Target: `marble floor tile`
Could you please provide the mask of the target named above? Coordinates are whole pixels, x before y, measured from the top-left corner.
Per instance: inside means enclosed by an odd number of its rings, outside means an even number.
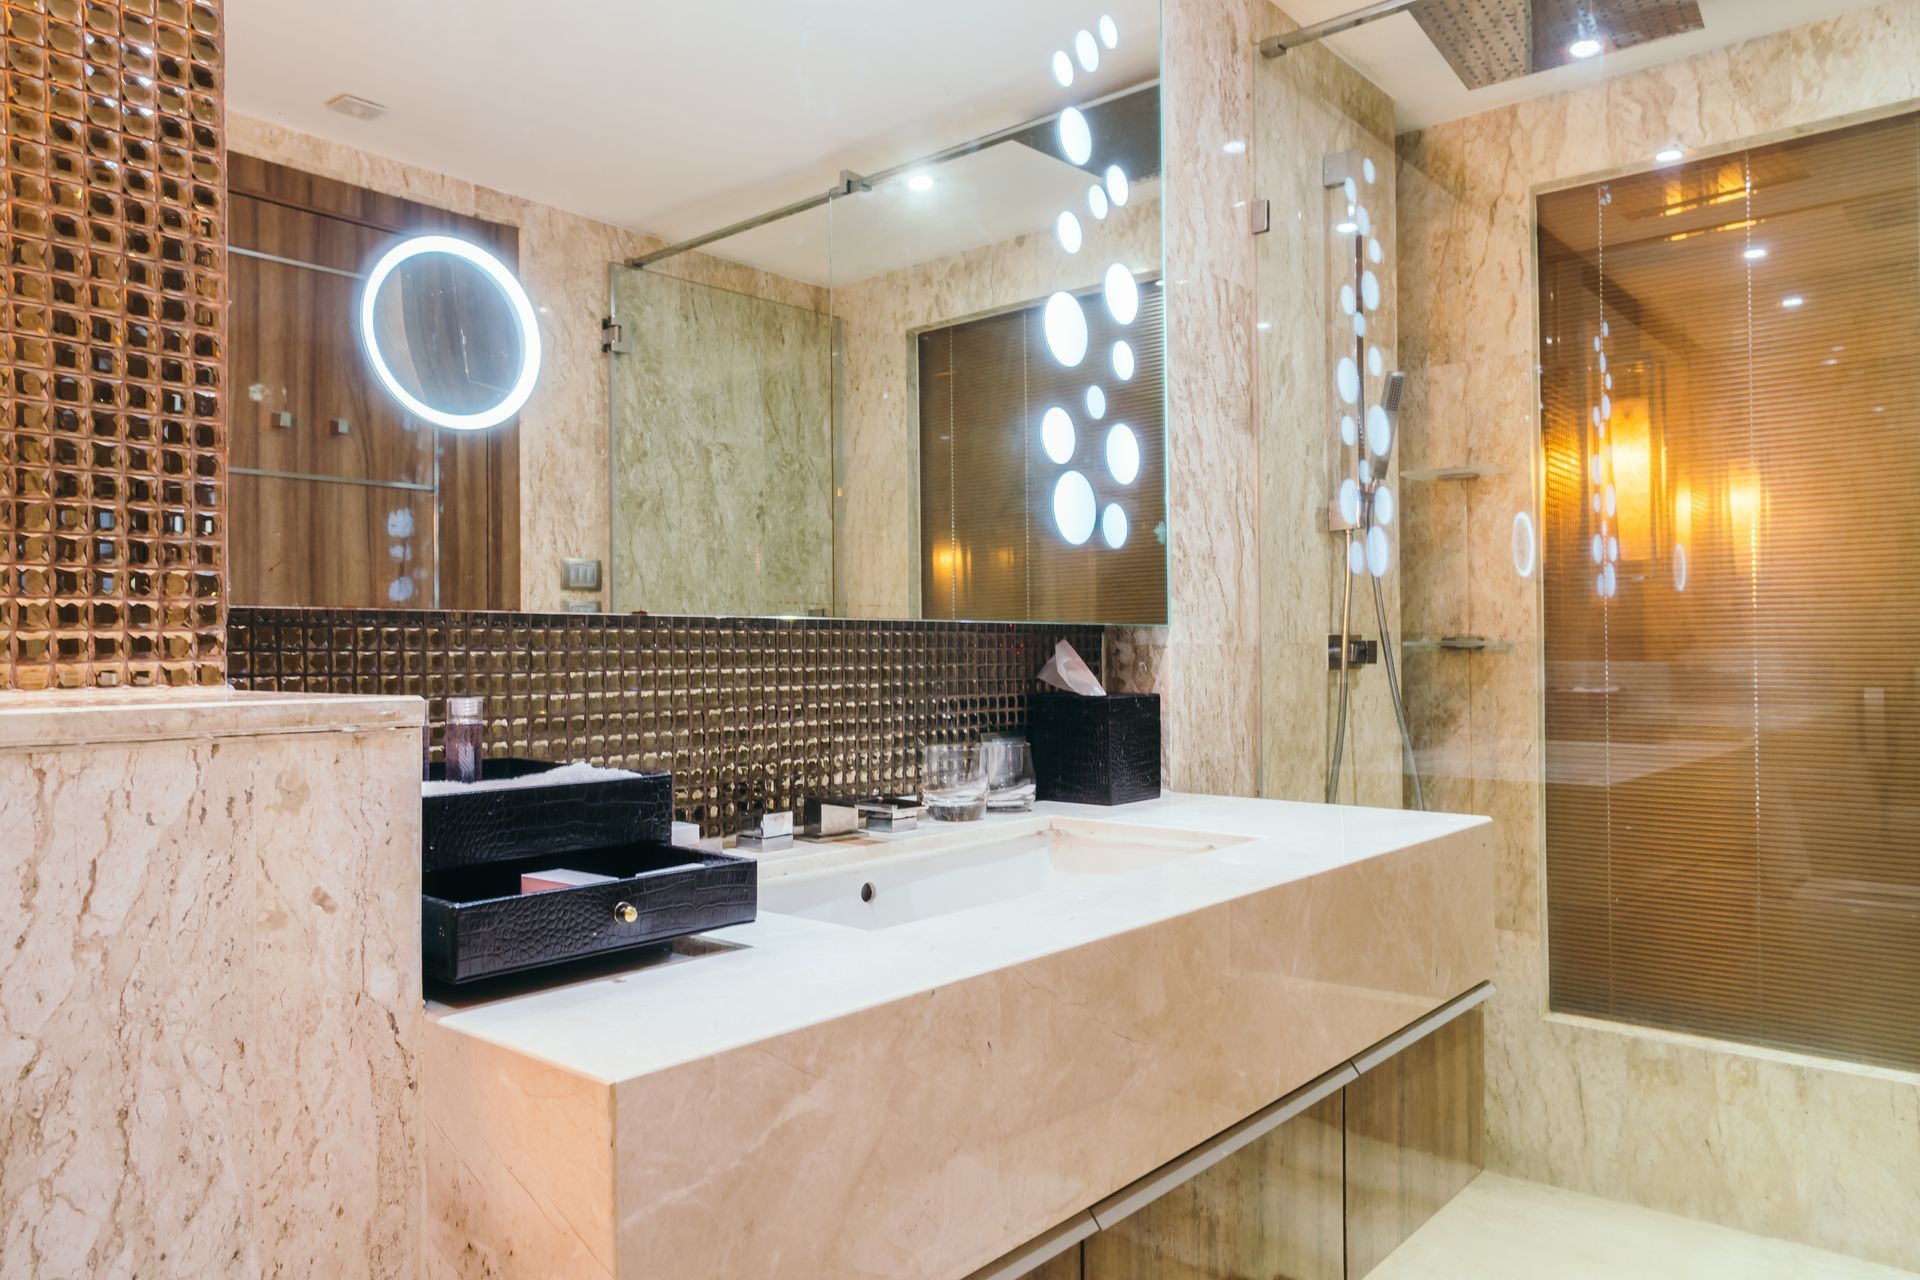
[[[1370,1280],[1537,1280],[1541,1277],[1572,1280],[1900,1280],[1915,1274],[1813,1248],[1484,1172],[1371,1273]]]

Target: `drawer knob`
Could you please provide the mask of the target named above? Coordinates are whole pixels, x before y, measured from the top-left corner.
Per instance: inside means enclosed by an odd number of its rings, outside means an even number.
[[[639,914],[636,908],[630,903],[623,901],[616,904],[614,908],[614,915],[617,920],[626,924],[632,924],[636,922]]]

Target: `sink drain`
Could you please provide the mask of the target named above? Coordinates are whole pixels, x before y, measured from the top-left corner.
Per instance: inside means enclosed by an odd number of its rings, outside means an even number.
[[[872,902],[876,894],[876,890],[871,882],[861,884],[860,897],[863,902]]]

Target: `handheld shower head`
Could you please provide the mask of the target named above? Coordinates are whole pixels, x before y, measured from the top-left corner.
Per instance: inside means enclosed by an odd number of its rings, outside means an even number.
[[[1389,415],[1397,417],[1406,377],[1404,371],[1394,370],[1387,375],[1383,397],[1383,406]]]
[[[1384,475],[1384,461],[1391,449],[1398,429],[1398,415],[1406,378],[1404,371],[1394,370],[1387,375],[1380,403],[1368,412],[1365,436],[1366,453],[1382,464],[1381,471]]]

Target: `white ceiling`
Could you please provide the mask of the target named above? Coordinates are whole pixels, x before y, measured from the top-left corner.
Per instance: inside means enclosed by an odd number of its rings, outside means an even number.
[[[1083,221],[1089,173],[1058,158],[1016,142],[1007,142],[889,180],[858,196],[846,198],[712,244],[703,251],[793,279],[837,288],[921,262],[932,261],[1031,232],[1050,231],[1060,209],[1080,209]],[[1131,198],[1150,201],[1157,194],[1157,182],[1139,183]],[[907,179],[922,173],[933,185],[916,191]]]
[[[1875,0],[1699,0],[1704,29],[1612,53],[1586,62],[1468,91],[1410,14],[1399,14],[1326,39],[1324,43],[1395,99],[1397,129],[1404,131],[1467,116],[1511,103],[1580,87],[1609,77],[1718,48],[1853,9],[1869,7]],[[1298,23],[1309,25],[1363,8],[1365,0],[1286,0],[1279,6]]]
[[[1102,0],[1102,7],[1010,0],[939,4],[881,0],[428,0],[231,0],[227,8],[230,109],[636,230],[682,239],[826,190],[843,167],[870,173],[1152,78],[1159,70],[1159,0]],[[1094,74],[1063,90],[1047,72],[1050,55],[1103,10],[1117,19],[1120,41]],[[387,106],[379,120],[357,121],[323,107],[343,91]]]

